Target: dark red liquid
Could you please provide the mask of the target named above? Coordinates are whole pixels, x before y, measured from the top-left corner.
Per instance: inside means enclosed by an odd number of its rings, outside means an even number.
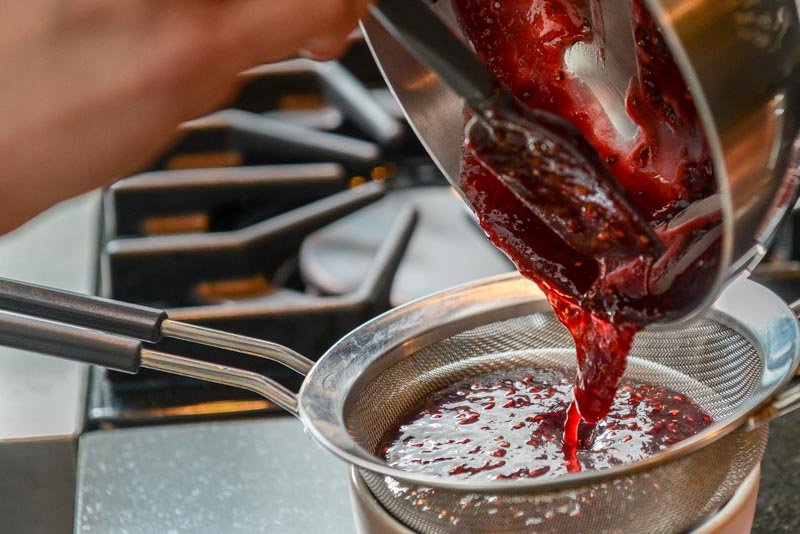
[[[479,376],[450,387],[433,395],[411,410],[395,433],[387,437],[379,451],[389,464],[408,472],[422,472],[460,478],[482,478],[494,480],[558,476],[581,469],[594,470],[634,462],[695,434],[711,424],[712,420],[694,401],[672,390],[623,381],[608,416],[593,428],[583,424],[580,433],[586,446],[564,454],[563,431],[567,409],[572,399],[570,378],[566,372],[517,369]]]
[[[627,113],[640,130],[632,140],[620,137],[587,86],[568,71],[563,57],[575,43],[602,43],[602,29],[593,27],[592,0],[452,0],[463,29],[479,55],[519,101],[530,108],[558,115],[574,125],[595,150],[576,166],[560,165],[543,174],[536,165],[512,173],[508,160],[516,141],[512,138],[496,150],[480,131],[472,132],[465,147],[461,185],[486,234],[512,259],[522,274],[540,284],[562,322],[569,328],[576,342],[578,369],[566,443],[567,449],[576,449],[579,417],[592,425],[603,419],[611,407],[635,332],[651,322],[671,318],[695,307],[710,290],[717,273],[720,249],[720,211],[714,199],[716,184],[706,142],[692,98],[658,28],[639,0],[630,0],[633,6],[637,75],[630,80],[625,101]],[[543,123],[533,127],[552,146],[541,153],[561,161],[563,153],[585,153],[580,143]],[[611,200],[596,202],[598,190],[574,188],[576,168],[588,178],[610,172],[615,177],[621,197],[608,188]],[[567,225],[554,225],[549,213],[534,209],[537,202],[554,206],[565,204]],[[644,220],[661,243],[652,243],[641,227]],[[581,240],[563,232],[574,220]]]

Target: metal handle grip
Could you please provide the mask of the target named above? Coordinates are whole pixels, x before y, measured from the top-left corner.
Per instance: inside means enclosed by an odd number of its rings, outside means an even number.
[[[498,85],[497,80],[474,54],[432,10],[425,5],[425,0],[381,0],[370,8],[372,15],[404,46],[423,63],[438,74],[451,89],[466,100],[471,107],[480,109],[485,101],[492,97]]]
[[[141,361],[142,341],[121,337],[87,329],[4,311],[0,311],[0,345],[26,350],[71,360],[92,364],[130,373],[138,372]]]
[[[161,324],[167,317],[166,312],[157,309],[34,285],[0,278],[0,309],[63,322],[157,343],[162,337],[160,332]]]

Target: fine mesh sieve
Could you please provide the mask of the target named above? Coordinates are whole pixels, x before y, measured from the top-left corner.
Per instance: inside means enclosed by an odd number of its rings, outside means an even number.
[[[638,463],[555,478],[505,481],[458,480],[421,473],[406,473],[388,465],[376,453],[383,437],[393,430],[408,410],[433,393],[466,378],[512,367],[574,370],[575,358],[572,338],[531,283],[512,275],[465,286],[407,305],[373,320],[339,342],[313,369],[300,392],[300,414],[312,435],[331,451],[355,465],[368,488],[385,509],[410,528],[420,532],[603,531],[677,532],[690,528],[721,507],[762,458],[767,438],[767,429],[749,415],[762,408],[791,377],[797,364],[798,324],[793,312],[769,291],[744,279],[734,283],[707,314],[681,326],[643,331],[636,338],[625,377],[640,382],[664,386],[692,397],[716,422],[701,433]]]
[[[597,532],[613,530],[672,532],[684,530],[723,505],[761,458],[766,444],[766,428],[748,432],[736,432],[695,453],[659,468],[631,475],[625,475],[577,489],[533,492],[475,493],[403,483],[391,477],[362,470],[361,475],[375,497],[400,521],[420,532],[439,532],[465,528],[472,532],[516,532],[523,530]],[[429,395],[457,381],[494,370],[515,367],[574,370],[575,358],[569,333],[552,313],[541,312],[477,327],[428,346],[384,370],[358,394],[346,416],[348,431],[367,450],[378,450],[379,441],[396,427],[396,422],[407,410]],[[679,337],[673,331],[645,332],[636,340],[626,377],[648,384],[659,384],[691,396],[717,421],[730,415],[752,392],[764,367],[751,343],[732,329],[710,319],[699,319],[681,329]]]

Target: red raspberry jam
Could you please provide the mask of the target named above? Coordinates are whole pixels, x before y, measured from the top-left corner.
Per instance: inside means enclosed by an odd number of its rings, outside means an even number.
[[[516,369],[482,375],[458,383],[432,395],[410,410],[394,433],[387,435],[378,452],[391,465],[408,472],[419,472],[461,478],[498,480],[557,476],[581,470],[597,470],[637,461],[697,433],[712,423],[712,419],[692,399],[669,389],[623,380],[607,416],[594,427],[582,424],[580,434],[585,447],[570,451],[564,447],[563,432],[567,409],[572,400],[571,381],[567,373],[555,370]]]
[[[537,282],[576,341],[578,369],[566,439],[568,447],[577,447],[579,420],[592,424],[601,421],[610,410],[634,335],[648,323],[673,318],[699,304],[712,288],[719,266],[721,215],[715,199],[716,184],[709,151],[692,97],[658,27],[640,0],[618,0],[631,2],[637,73],[630,81],[624,103],[629,117],[639,130],[632,139],[621,137],[587,86],[567,69],[564,56],[575,44],[602,43],[603,29],[593,27],[593,0],[451,0],[467,37],[483,60],[523,105],[559,116],[573,124],[596,151],[595,157],[584,158],[582,166],[555,165],[546,173],[538,172],[535,166],[509,173],[508,153],[514,148],[508,144],[492,150],[479,133],[466,143],[461,178],[463,191],[489,238],[510,257],[522,274]],[[576,171],[588,176],[611,172],[626,200],[596,203],[598,191],[574,188]],[[534,205],[538,203],[561,205],[581,224],[572,228],[582,239],[566,238]],[[569,136],[548,136],[552,128],[539,124],[549,148],[542,150],[542,157],[563,161],[561,154],[576,150]],[[643,219],[661,242],[657,248],[640,229]]]

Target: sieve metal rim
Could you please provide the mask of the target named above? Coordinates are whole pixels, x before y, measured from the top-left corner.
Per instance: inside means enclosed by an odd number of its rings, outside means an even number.
[[[423,298],[388,312],[363,325],[340,340],[318,361],[302,385],[299,396],[299,412],[309,434],[327,450],[350,464],[412,484],[468,492],[487,492],[498,493],[554,490],[595,483],[652,468],[693,452],[733,431],[749,420],[753,412],[769,402],[791,378],[800,362],[800,326],[794,312],[776,295],[764,287],[742,278],[732,282],[708,312],[713,319],[735,329],[747,338],[760,353],[765,367],[760,384],[751,396],[753,402],[745,404],[728,417],[689,439],[641,461],[599,471],[572,474],[548,480],[531,479],[510,481],[465,481],[407,472],[391,467],[355,442],[348,432],[345,417],[347,406],[362,380],[393,362],[447,336],[442,335],[463,324],[473,324],[480,318],[485,324],[507,315],[509,309],[524,310],[547,309],[546,300],[537,287],[516,272],[467,284]]]

